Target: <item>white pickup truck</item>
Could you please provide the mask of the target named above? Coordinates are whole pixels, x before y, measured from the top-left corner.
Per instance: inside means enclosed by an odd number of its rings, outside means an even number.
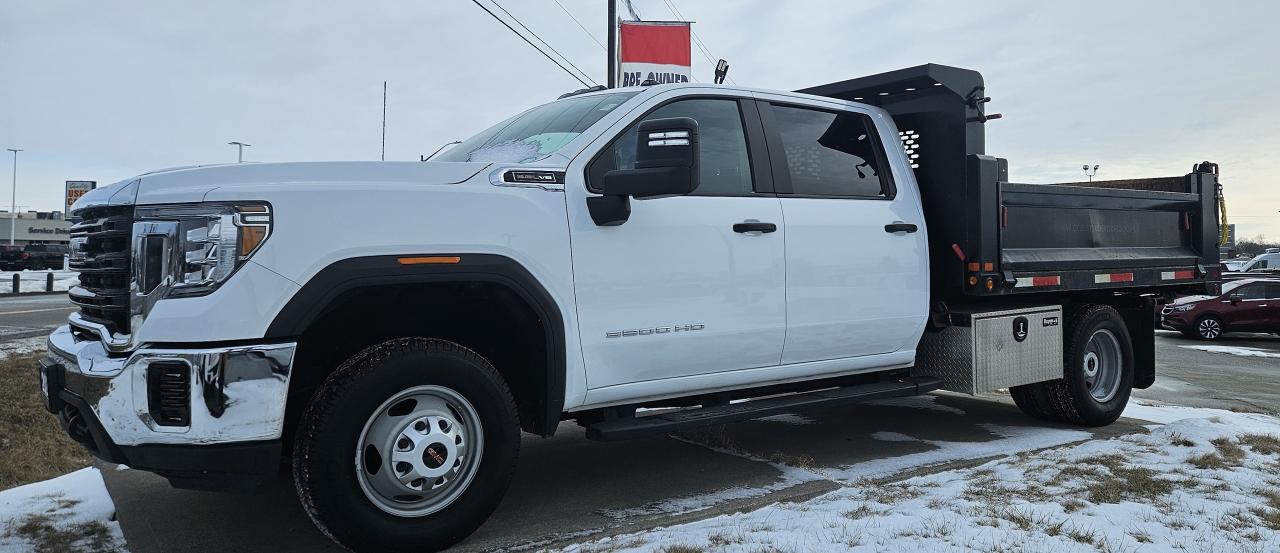
[[[793,92],[690,83],[578,92],[506,119],[429,162],[254,163],[175,169],[145,174],[89,193],[75,204],[71,262],[82,282],[68,293],[81,310],[53,333],[39,369],[48,408],[96,457],[165,475],[175,486],[213,490],[256,489],[289,464],[303,504],[319,528],[342,545],[360,551],[417,551],[447,547],[473,532],[497,506],[513,475],[523,432],[550,437],[564,420],[576,421],[597,441],[648,436],[803,409],[943,389],[975,394],[1006,387],[1029,415],[1084,425],[1106,425],[1120,416],[1132,389],[1153,383],[1153,306],[1176,293],[1207,293],[1217,287],[1217,167],[1205,162],[1177,181],[1184,193],[1010,183],[1005,161],[984,155],[985,88],[978,72],[928,65]]]

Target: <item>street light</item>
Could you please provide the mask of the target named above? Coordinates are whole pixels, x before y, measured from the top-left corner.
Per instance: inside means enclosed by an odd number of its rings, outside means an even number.
[[[243,148],[251,146],[250,144],[245,143],[237,141],[228,142],[228,145],[237,145],[238,149],[237,163],[243,163]]]
[[[17,161],[17,155],[22,149],[7,148],[7,150],[13,153],[13,178],[12,185],[11,208],[11,229],[9,243],[11,246],[15,244],[16,224],[16,183]]]
[[[1099,168],[1099,165],[1096,164],[1091,167],[1087,164],[1082,166],[1084,171],[1090,182],[1092,181],[1092,177],[1096,175]]]

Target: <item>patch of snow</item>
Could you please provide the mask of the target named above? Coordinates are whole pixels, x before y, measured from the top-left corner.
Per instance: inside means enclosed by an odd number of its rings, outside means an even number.
[[[869,401],[863,404],[870,405],[902,407],[935,410],[958,415],[965,415],[966,412],[957,408],[936,403],[937,396],[929,394],[924,395],[912,396]]]
[[[1235,346],[1209,345],[1181,345],[1182,348],[1198,350],[1213,353],[1225,354],[1248,357],[1275,358],[1280,358],[1280,352],[1274,352],[1258,348]]]
[[[46,291],[46,275],[50,271],[25,271],[14,273],[5,273],[0,279],[0,293],[12,293],[12,275],[17,274],[20,280],[19,290],[21,293],[40,292]],[[54,276],[53,291],[65,291],[79,283],[79,273],[71,271],[52,271]]]
[[[771,422],[793,425],[804,425],[813,424],[817,421],[808,417],[794,414],[781,414],[779,415],[770,416],[754,419],[758,421]]]
[[[965,459],[975,459],[1035,450],[1088,439],[1093,435],[1085,431],[1037,427],[982,425],[985,430],[1000,437],[993,440],[954,442],[937,440],[920,440],[920,442],[932,445],[936,449],[894,457],[883,458],[824,471],[831,479],[847,482],[886,477],[903,472]]]
[[[37,336],[8,341],[0,342],[0,359],[5,359],[11,356],[45,351],[47,347],[47,336]]]
[[[1160,404],[1145,400],[1131,399],[1122,415],[1125,417],[1153,422],[1160,425],[1191,418],[1203,418],[1238,415],[1228,410],[1205,408],[1199,408]]]
[[[694,549],[736,552],[767,550],[806,551],[850,550],[856,551],[1280,551],[1280,531],[1273,522],[1280,516],[1273,494],[1280,485],[1280,454],[1257,450],[1240,439],[1246,434],[1280,435],[1280,419],[1263,415],[1190,408],[1173,408],[1145,413],[1174,420],[1148,434],[1134,434],[995,460],[977,467],[944,471],[889,484],[861,482],[804,502],[774,504],[751,512],[729,514],[681,525],[570,546],[565,552],[612,551],[622,553],[654,551],[682,544]],[[1196,465],[1188,460],[1217,452],[1214,439],[1243,449],[1240,460],[1222,465]],[[1031,430],[992,427],[1002,435],[1030,440]]]
[[[118,523],[114,521],[115,509],[98,469],[89,467],[48,480],[0,491],[0,527],[6,531],[0,531],[0,553],[15,553],[35,550],[35,544],[14,533],[13,529],[33,516],[48,517],[50,523],[56,530],[66,530],[75,525],[101,525],[106,528],[108,536],[123,550],[124,538]]]
[[[919,439],[905,434],[894,432],[880,431],[882,432],[876,432],[871,435],[871,438],[876,440],[894,442],[910,442],[923,441]]]

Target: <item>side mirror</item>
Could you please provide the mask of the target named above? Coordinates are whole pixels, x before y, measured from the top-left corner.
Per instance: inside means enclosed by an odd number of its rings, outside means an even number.
[[[1229,296],[1229,300],[1231,304],[1237,304],[1243,300],[1244,298],[1243,294],[1239,293],[1234,293]]]
[[[699,183],[698,156],[698,124],[693,118],[669,118],[644,121],[638,126],[636,141],[636,165],[634,169],[621,169],[609,171],[603,175],[603,196],[587,198],[588,208],[594,222],[601,226],[611,226],[623,224],[630,216],[629,198],[643,199],[687,194],[696,189]]]

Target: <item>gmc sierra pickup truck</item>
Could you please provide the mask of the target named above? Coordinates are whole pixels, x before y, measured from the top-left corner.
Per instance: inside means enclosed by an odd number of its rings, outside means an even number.
[[[251,163],[163,170],[92,191],[75,203],[71,262],[82,282],[68,293],[80,309],[52,334],[39,370],[48,408],[97,457],[163,475],[175,486],[212,490],[256,489],[289,465],[302,503],[320,529],[345,547],[362,551],[417,551],[447,547],[473,532],[497,506],[513,476],[523,432],[550,437],[563,421],[576,421],[592,440],[625,439],[856,401],[948,390],[972,394],[1005,388],[1030,416],[1082,425],[1107,425],[1121,415],[1132,390],[1153,384],[1155,306],[1176,295],[1218,292],[1217,166],[1206,162],[1176,180],[1180,192],[1009,183],[1007,163],[984,152],[987,95],[977,71],[927,65],[790,92],[688,83],[579,92],[519,113],[428,162]]]

